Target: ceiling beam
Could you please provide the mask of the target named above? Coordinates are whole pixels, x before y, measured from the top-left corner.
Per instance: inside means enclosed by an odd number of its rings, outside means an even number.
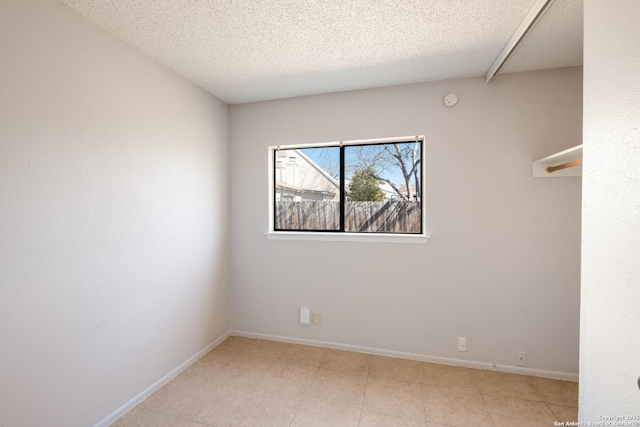
[[[487,85],[499,70],[515,48],[524,38],[528,33],[536,24],[549,7],[554,0],[537,0],[518,28],[512,36],[489,69],[485,77]]]

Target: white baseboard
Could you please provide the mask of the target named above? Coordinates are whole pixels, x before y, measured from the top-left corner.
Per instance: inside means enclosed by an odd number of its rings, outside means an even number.
[[[159,389],[218,345],[232,334],[227,332],[212,342],[185,361],[144,390],[98,423],[93,427],[107,427],[136,406],[142,401]]]
[[[449,358],[440,357],[382,349],[359,346],[329,342],[264,334],[232,330],[229,335],[237,336],[308,345],[373,354],[442,364],[497,371],[550,378],[578,381],[578,374],[505,365],[500,365],[488,363]]]

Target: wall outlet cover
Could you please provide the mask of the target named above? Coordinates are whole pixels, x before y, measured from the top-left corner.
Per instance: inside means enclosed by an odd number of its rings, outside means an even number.
[[[311,325],[310,321],[311,313],[311,309],[307,307],[301,307],[300,310],[300,324],[307,326]]]
[[[517,351],[516,354],[516,366],[525,367],[527,366],[527,353],[522,351]]]
[[[311,316],[312,318],[312,324],[318,326],[320,326],[322,323],[322,313],[320,312],[312,312]]]

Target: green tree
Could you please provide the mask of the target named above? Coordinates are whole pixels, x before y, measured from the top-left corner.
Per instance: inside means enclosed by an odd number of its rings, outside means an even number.
[[[353,179],[349,185],[349,197],[351,201],[380,201],[384,200],[384,194],[379,186],[379,180],[374,177],[375,173],[372,167],[367,167],[361,170],[356,170],[353,175]]]

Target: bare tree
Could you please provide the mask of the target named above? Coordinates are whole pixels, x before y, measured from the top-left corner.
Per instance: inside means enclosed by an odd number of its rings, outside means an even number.
[[[420,165],[422,160],[420,153],[420,142],[417,141],[413,143],[399,143],[359,146],[349,149],[354,149],[355,158],[348,164],[348,171],[352,173],[352,170],[370,168],[373,172],[374,177],[389,184],[402,200],[411,200],[421,198],[420,174],[421,170]],[[404,193],[390,178],[394,173],[401,172],[406,190]],[[415,189],[414,194],[411,184],[413,178]]]
[[[319,152],[317,164],[334,179],[338,180],[340,175],[340,161],[336,151],[338,150],[334,147],[329,147],[327,148],[316,148],[313,150],[319,150]]]

